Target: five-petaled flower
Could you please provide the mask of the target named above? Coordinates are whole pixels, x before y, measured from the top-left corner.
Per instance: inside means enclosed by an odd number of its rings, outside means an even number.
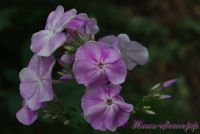
[[[18,112],[17,117],[21,122],[28,118],[29,113],[32,115],[36,115],[30,113],[36,113],[33,111],[36,111],[43,106],[45,102],[51,101],[54,97],[54,93],[52,87],[52,78],[51,74],[55,63],[55,59],[53,56],[47,57],[42,57],[35,55],[34,55],[29,63],[28,67],[22,69],[19,75],[21,83],[20,84],[20,93],[24,100],[24,104],[22,109],[20,111],[22,112]],[[21,114],[19,113],[23,113],[24,112],[28,114]],[[25,122],[24,122],[24,124],[30,124]]]
[[[128,120],[131,112],[133,111],[133,107],[132,105],[125,102],[123,98],[119,95],[121,88],[120,86],[110,85],[104,85],[106,86],[97,87],[93,89],[88,89],[85,94],[82,98],[82,102],[81,105],[83,109],[84,113],[84,117],[86,121],[90,123],[93,128],[103,131],[107,130],[114,131],[119,127],[123,126]]]
[[[42,30],[36,33],[32,36],[31,50],[35,53],[40,56],[49,56],[57,49],[63,45],[66,40],[66,35],[63,31],[66,27],[66,26],[71,20],[73,18],[76,16],[76,10],[74,9],[72,9],[66,12],[64,12],[64,8],[62,6],[58,6],[55,11],[52,11],[49,15],[46,23],[45,30]]]
[[[54,67],[55,61],[54,57],[40,57],[36,55],[34,55],[31,60],[27,68],[22,69],[19,75],[21,83],[20,84],[20,92],[21,96],[25,99],[26,103],[27,106],[33,110],[37,110],[42,104],[44,102],[49,101],[53,99],[54,95],[52,87],[52,77],[51,75],[53,67]]]
[[[105,43],[92,41],[88,41],[90,42],[87,42],[77,50],[75,57],[75,62],[73,65],[73,71],[76,79],[78,83],[83,84],[86,86],[94,85],[99,84],[104,84],[110,82],[115,85],[123,83],[125,80],[127,72],[127,70],[126,66],[124,62],[121,58],[121,55],[117,49],[111,48],[106,47]]]
[[[146,64],[148,61],[149,56],[148,51],[146,48],[139,43],[135,41],[130,41],[128,35],[124,34],[119,34],[117,37],[113,35],[107,36],[100,39],[100,41],[105,42],[110,46],[108,47],[115,47],[119,49],[122,55],[122,57],[126,64],[128,69],[131,70],[137,65],[137,64],[142,65]]]

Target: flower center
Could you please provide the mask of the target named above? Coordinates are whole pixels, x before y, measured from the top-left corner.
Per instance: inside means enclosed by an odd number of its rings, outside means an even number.
[[[104,64],[100,63],[98,65],[99,69],[103,69],[104,68]]]
[[[51,32],[54,33],[56,32],[56,28],[52,27],[54,28],[51,28]]]
[[[38,81],[37,81],[40,87],[42,87],[43,83],[42,79],[38,79]]]
[[[112,99],[107,99],[106,104],[108,105],[112,105]]]

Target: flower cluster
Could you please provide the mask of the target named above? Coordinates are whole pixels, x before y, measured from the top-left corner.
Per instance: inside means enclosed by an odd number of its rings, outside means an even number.
[[[112,35],[100,38],[101,39],[95,41],[95,35],[99,30],[96,19],[90,18],[84,13],[77,14],[77,10],[73,9],[65,12],[63,6],[58,6],[55,10],[50,13],[47,19],[46,25],[44,29],[32,35],[30,48],[34,54],[26,68],[22,69],[19,75],[21,83],[20,84],[20,93],[23,99],[23,105],[16,115],[17,119],[24,125],[30,125],[38,118],[38,110],[46,106],[51,101],[55,99],[55,95],[52,86],[56,82],[65,82],[74,79],[80,84],[84,85],[86,89],[82,99],[81,106],[83,110],[83,115],[86,121],[95,129],[104,131],[107,130],[114,131],[119,127],[123,126],[128,120],[130,115],[134,108],[132,104],[128,104],[120,95],[121,88],[120,84],[124,83],[127,75],[127,70],[132,70],[137,65],[145,65],[148,61],[148,50],[136,41],[131,41],[129,37],[125,34],[120,34],[117,36]],[[58,80],[53,80],[52,73],[55,63],[58,63],[62,69],[57,73],[61,75]]]

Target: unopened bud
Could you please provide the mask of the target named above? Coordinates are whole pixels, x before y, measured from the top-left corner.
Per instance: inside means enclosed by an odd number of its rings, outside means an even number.
[[[64,123],[64,125],[68,125],[69,124],[69,120],[65,120]]]
[[[170,79],[172,80],[165,81],[162,86],[165,88],[167,88],[174,84],[175,82],[176,84],[177,79]]]
[[[160,99],[167,99],[172,97],[169,95],[160,95]]]
[[[160,87],[161,84],[159,83],[155,85],[150,89],[153,90],[154,90]]]
[[[153,93],[153,97],[159,97],[161,95],[159,93],[155,93],[154,95]]]
[[[149,110],[144,111],[148,114],[153,115],[157,114],[154,112],[155,111]]]
[[[143,109],[146,110],[151,108],[151,106],[143,106]]]

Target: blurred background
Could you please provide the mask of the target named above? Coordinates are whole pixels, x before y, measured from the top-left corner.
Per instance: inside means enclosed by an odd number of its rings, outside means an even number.
[[[21,98],[19,92],[19,81],[18,72],[27,65],[32,54],[29,48],[32,34],[44,28],[48,14],[60,4],[67,10],[75,8],[80,12],[88,13],[89,17],[94,17],[98,20],[98,24],[101,29],[96,38],[112,34],[117,35],[120,33],[127,33],[131,39],[139,42],[148,48],[150,55],[150,59],[148,64],[144,66],[138,66],[128,74],[127,81],[123,86],[122,96],[129,102],[134,104],[140,98],[148,93],[150,87],[159,82],[174,78],[178,78],[178,82],[170,88],[165,91],[173,97],[169,100],[156,101],[151,104],[153,109],[157,114],[153,116],[141,114],[136,114],[134,119],[139,119],[149,123],[162,123],[168,120],[175,123],[182,123],[196,121],[200,124],[200,30],[200,1],[198,0],[112,0],[67,0],[63,1],[55,0],[1,0],[0,9],[0,102],[0,134],[42,134],[46,133],[51,134],[59,133],[72,134],[87,133],[98,134],[103,133],[93,129],[86,123],[81,115],[80,101],[84,91],[83,87],[77,85],[73,82],[69,82],[65,84],[55,86],[54,88],[56,93],[62,100],[66,106],[65,109],[68,113],[67,118],[73,121],[75,124],[63,125],[63,120],[57,119],[43,119],[41,114],[39,119],[31,126],[27,127],[22,125],[16,120],[15,113],[21,106]],[[129,128],[119,128],[116,134],[139,133],[164,133],[169,134],[184,133],[184,130],[138,130]],[[200,133],[197,129],[194,133]],[[103,132],[107,134],[112,132]]]

